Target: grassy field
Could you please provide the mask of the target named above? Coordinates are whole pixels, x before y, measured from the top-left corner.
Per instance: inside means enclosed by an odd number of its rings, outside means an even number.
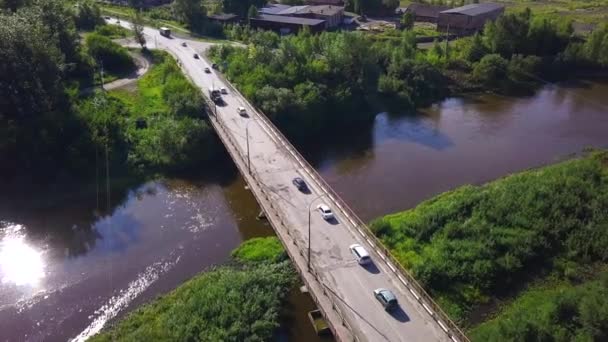
[[[580,24],[597,24],[608,21],[608,0],[591,0],[587,1],[583,0],[483,0],[480,2],[492,2],[504,4],[507,12],[521,11],[527,7],[531,9],[534,13],[546,15],[553,18],[564,18],[571,19]],[[409,0],[401,0],[400,6],[405,7],[414,1]],[[447,4],[451,3],[449,0]]]
[[[274,261],[278,261],[286,258],[283,247],[280,242],[276,237],[266,237],[262,238],[253,238],[244,242],[236,249],[232,252],[232,256],[236,259],[243,262],[258,262],[266,260]]]
[[[518,173],[481,186],[464,186],[431,199],[410,210],[385,216],[371,223],[372,229],[392,251],[403,266],[409,269],[453,318],[467,325],[476,323],[471,314],[517,292],[540,277],[550,276],[560,279],[583,279],[588,268],[596,264],[608,262],[608,152],[604,151],[539,169]]]
[[[267,258],[256,258],[257,262],[221,267],[199,274],[169,293],[138,309],[100,334],[93,337],[92,341],[270,341],[279,323],[281,307],[296,279],[295,274],[289,262],[281,257],[283,250],[274,248],[272,253],[266,253]],[[276,237],[245,242],[246,249],[262,249],[269,244],[279,243]]]

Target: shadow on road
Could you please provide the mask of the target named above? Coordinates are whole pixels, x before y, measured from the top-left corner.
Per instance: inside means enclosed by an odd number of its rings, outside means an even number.
[[[335,217],[333,218],[325,220],[330,224],[333,225],[338,225],[339,223],[339,222]]]
[[[410,318],[400,306],[397,306],[389,312],[390,315],[398,321],[404,323],[410,321]]]
[[[369,272],[373,274],[379,274],[380,272],[380,271],[376,265],[374,264],[376,263],[371,262],[371,263],[364,265],[361,266]]]

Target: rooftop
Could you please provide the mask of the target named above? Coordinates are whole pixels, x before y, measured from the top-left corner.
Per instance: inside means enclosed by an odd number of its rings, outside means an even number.
[[[256,21],[263,21],[274,22],[299,25],[314,26],[325,23],[325,20],[304,18],[276,15],[260,14],[255,18],[251,18],[251,20]]]
[[[424,17],[432,17],[437,18],[440,12],[445,11],[451,8],[448,6],[437,6],[419,3],[411,3],[404,11],[410,12],[414,12],[416,15]]]
[[[461,14],[471,16],[473,16],[493,11],[504,7],[503,5],[494,3],[482,3],[478,4],[471,4],[443,11],[442,13],[448,13]]]

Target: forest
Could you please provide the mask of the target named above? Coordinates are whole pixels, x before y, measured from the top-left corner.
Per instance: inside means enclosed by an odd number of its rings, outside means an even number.
[[[270,341],[279,323],[281,307],[296,279],[295,273],[276,236],[245,241],[242,246],[233,252],[235,256],[233,265],[220,267],[201,273],[169,293],[141,307],[100,334],[93,337],[90,341],[262,341]],[[261,251],[270,245],[279,246],[270,252],[265,252],[265,257],[260,257],[260,253],[249,253],[254,250]],[[243,248],[249,251],[244,253]]]
[[[112,165],[112,174],[144,174],[178,172],[189,170],[212,158],[220,150],[213,132],[205,121],[205,111],[201,94],[183,75],[174,60],[166,55],[146,50],[130,52],[110,39],[131,36],[134,32],[105,24],[95,3],[90,0],[79,1],[76,6],[71,2],[55,0],[34,0],[19,2],[1,2],[6,7],[0,14],[0,76],[3,81],[0,86],[0,175],[10,177],[22,176],[28,179],[69,179],[90,177],[106,157]],[[104,81],[108,82],[132,73],[135,67],[131,53],[140,53],[154,65],[148,74],[138,82],[136,91],[127,92],[89,91],[100,85],[102,72]]]
[[[470,314],[482,304],[490,304],[499,299],[508,298],[536,281],[552,279],[574,284],[587,281],[597,273],[594,269],[605,266],[608,258],[608,151],[594,151],[585,156],[538,169],[521,172],[480,186],[466,185],[428,200],[410,210],[385,216],[372,222],[371,229],[381,239],[397,258],[427,289],[450,316],[466,325],[471,325]],[[569,322],[572,317],[568,314],[554,316],[551,322],[535,322],[530,314],[529,328],[533,329],[534,324],[545,326],[549,331]],[[607,332],[608,312],[603,311],[603,316],[597,317]],[[511,334],[496,327],[492,334]],[[590,331],[595,340],[599,340],[599,331]]]

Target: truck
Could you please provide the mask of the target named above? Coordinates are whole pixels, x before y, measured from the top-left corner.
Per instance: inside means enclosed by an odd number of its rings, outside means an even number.
[[[165,27],[160,27],[159,31],[162,36],[166,37],[170,37],[171,33],[171,30],[169,28]]]
[[[209,89],[209,95],[212,101],[216,103],[221,103],[222,101],[221,94],[220,90],[212,87],[210,88]]]

